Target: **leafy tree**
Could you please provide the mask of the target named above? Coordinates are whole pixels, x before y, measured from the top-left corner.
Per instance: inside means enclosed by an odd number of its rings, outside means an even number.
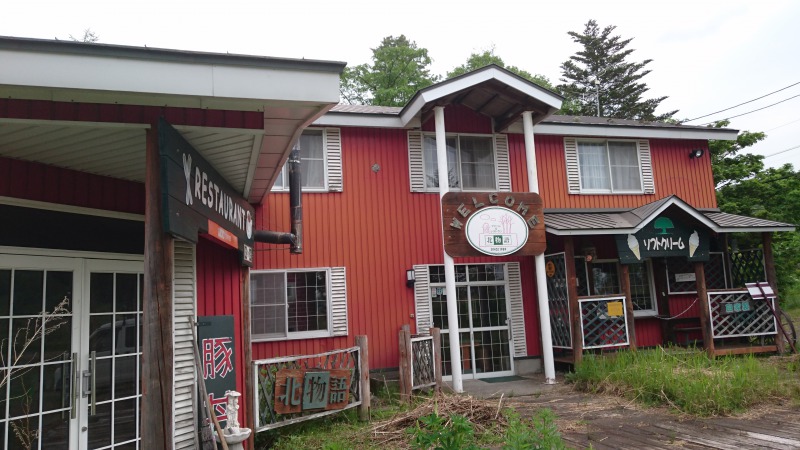
[[[426,49],[418,47],[414,41],[410,41],[403,34],[398,37],[385,37],[377,48],[372,49],[372,63],[358,65],[351,68],[346,68],[341,77],[340,94],[344,102],[354,104],[389,106],[404,106],[417,91],[438,81],[438,77],[430,73],[429,67],[432,61]]]
[[[751,177],[726,184],[717,190],[718,205],[722,211],[734,214],[738,214],[800,225],[800,172],[795,171],[791,163],[778,168],[770,168],[759,171]],[[796,288],[800,282],[797,271],[800,267],[800,234],[796,231],[790,232],[775,233],[773,241],[773,250],[779,285],[783,288]],[[761,239],[759,234],[749,233],[737,237],[741,248],[757,246]]]
[[[753,177],[764,168],[763,156],[748,153],[738,154],[744,148],[749,147],[766,138],[764,132],[754,132],[744,131],[739,133],[735,141],[709,140],[709,148],[715,185],[718,188]],[[730,121],[724,120],[712,124],[716,128],[723,128],[729,125]]]
[[[584,47],[561,65],[562,73],[561,84],[557,87],[566,99],[561,109],[564,114],[608,117],[654,121],[663,121],[672,117],[677,111],[656,115],[655,110],[666,97],[647,99],[641,97],[650,89],[640,80],[651,71],[644,68],[653,60],[647,59],[641,62],[628,62],[628,58],[634,50],[626,48],[633,38],[623,39],[617,35],[611,35],[616,26],[607,26],[601,30],[595,20],[588,20],[582,34],[572,31],[568,33],[576,43]]]
[[[515,66],[507,66],[503,60],[494,53],[494,46],[490,50],[485,50],[481,53],[472,53],[465,63],[456,67],[446,75],[446,79],[450,79],[492,64],[502,67],[538,85],[551,90],[555,90],[554,86],[550,83],[549,79],[542,75],[538,74],[533,74]]]
[[[88,28],[83,31],[83,36],[78,38],[74,37],[71,33],[69,36],[69,39],[76,42],[84,42],[93,43],[99,41],[99,37],[95,32],[90,29],[92,28]]]

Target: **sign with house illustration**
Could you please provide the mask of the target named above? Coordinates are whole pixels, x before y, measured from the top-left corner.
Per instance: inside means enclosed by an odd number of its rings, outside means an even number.
[[[707,232],[697,227],[690,227],[676,219],[665,216],[659,216],[636,233],[615,236],[621,264],[633,264],[641,262],[648,258],[659,257],[684,256],[691,261],[709,261],[709,238]]]

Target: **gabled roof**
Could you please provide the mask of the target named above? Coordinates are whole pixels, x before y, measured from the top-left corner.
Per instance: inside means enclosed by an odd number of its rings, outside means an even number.
[[[693,207],[676,196],[672,195],[634,209],[626,210],[599,210],[563,212],[545,210],[544,215],[547,232],[558,235],[635,234],[670,207],[678,208],[716,233],[747,232],[795,231],[795,225],[714,211],[702,211]]]

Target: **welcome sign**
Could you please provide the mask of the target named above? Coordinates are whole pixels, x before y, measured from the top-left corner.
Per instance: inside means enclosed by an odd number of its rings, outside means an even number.
[[[162,119],[159,123],[159,149],[161,160],[163,202],[162,203],[164,228],[166,232],[197,243],[198,233],[206,233],[222,244],[238,250],[240,254],[243,265],[252,266],[253,260],[253,244],[254,208],[230,186],[227,182],[169,123]]]

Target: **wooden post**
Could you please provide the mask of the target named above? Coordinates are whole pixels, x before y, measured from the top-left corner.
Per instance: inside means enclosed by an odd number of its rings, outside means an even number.
[[[359,421],[370,421],[371,397],[371,391],[369,365],[368,338],[366,335],[356,335],[355,342],[360,350],[360,371],[361,377],[360,384],[361,403],[358,408]]]
[[[173,325],[172,283],[174,260],[173,239],[163,231],[161,209],[162,198],[160,162],[158,143],[158,127],[155,122],[147,131],[146,146],[145,192],[146,196],[142,336],[142,348],[141,379],[142,387],[140,435],[142,448],[164,450],[172,448],[173,432]]]
[[[566,267],[568,300],[570,316],[573,359],[574,364],[581,363],[583,351],[583,346],[581,326],[581,316],[577,292],[577,281],[575,268],[574,247],[573,236],[565,236],[564,241],[565,261]]]
[[[620,282],[625,298],[625,307],[627,319],[629,347],[633,352],[637,350],[635,326],[634,312],[629,274],[629,266],[625,264],[621,264]]]
[[[776,299],[774,308],[777,322],[780,322],[781,316],[781,311],[779,303],[777,300],[778,298],[777,273],[774,261],[774,256],[772,246],[772,232],[762,232],[762,243],[765,269],[767,281],[770,285],[775,293]],[[775,342],[776,340],[777,350],[779,354],[783,354],[785,351],[785,340],[780,336],[782,332],[778,328]]]
[[[695,262],[694,264],[698,301],[700,305],[700,320],[704,344],[704,347],[711,358],[715,357],[715,348],[712,336],[710,314],[708,300],[706,281],[704,271],[704,264],[701,262]]]
[[[443,384],[442,379],[442,374],[443,370],[442,366],[441,341],[440,329],[433,326],[430,330],[430,334],[433,339],[434,362],[434,367],[436,382],[436,388],[435,386],[436,393],[440,393]]]
[[[410,402],[412,387],[412,378],[410,362],[411,347],[409,326],[405,324],[399,332],[399,347],[400,351],[399,372],[399,382],[400,386],[401,400],[405,402]]]
[[[253,430],[255,429],[255,419],[260,412],[252,409],[253,399],[255,392],[253,380],[252,353],[251,337],[250,280],[250,269],[247,267],[242,267],[241,272],[241,304],[242,312],[241,316],[242,326],[242,341],[244,357],[244,388],[246,392],[243,396],[245,403],[244,409],[247,417],[246,426]],[[249,440],[249,448],[255,449],[255,433],[251,433]]]

